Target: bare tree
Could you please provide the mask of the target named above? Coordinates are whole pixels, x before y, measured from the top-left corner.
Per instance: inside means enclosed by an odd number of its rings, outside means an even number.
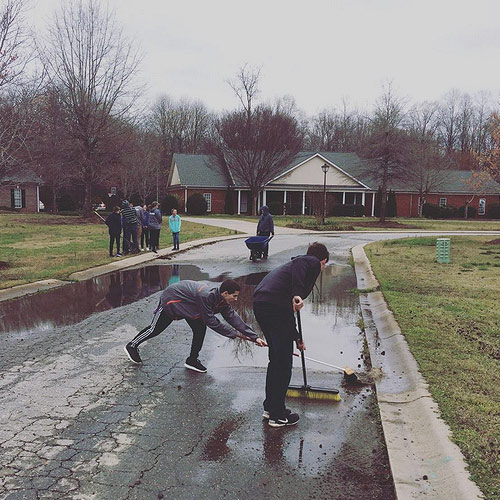
[[[76,166],[78,178],[85,188],[84,213],[90,216],[92,205],[92,185],[101,180],[105,164],[99,150],[107,140],[111,139],[117,130],[113,125],[113,121],[125,119],[137,95],[131,85],[139,63],[139,54],[125,38],[116,24],[114,16],[101,8],[97,0],[63,3],[60,13],[55,15],[41,54],[49,70],[52,81],[63,89],[62,96],[70,117],[69,129],[77,145],[78,159]]]
[[[370,160],[366,163],[365,174],[371,177],[374,181],[379,183],[381,190],[380,222],[385,222],[386,213],[387,189],[389,181],[403,179],[408,175],[407,170],[409,159],[409,141],[408,136],[402,127],[405,117],[403,100],[394,94],[390,84],[385,88],[381,97],[377,100],[371,129],[371,133],[363,150],[363,155]]]
[[[223,115],[216,123],[216,133],[213,151],[217,159],[219,167],[224,171],[228,171],[233,179],[250,189],[252,200],[252,214],[255,214],[257,196],[260,189],[282,171],[283,167],[288,164],[301,148],[303,137],[296,119],[284,113],[280,113],[267,106],[260,106],[252,111],[249,125],[247,112],[243,111],[230,112]]]
[[[8,172],[20,164],[20,153],[25,151],[27,124],[29,117],[26,113],[28,98],[31,94],[30,89],[24,88],[20,85],[26,67],[32,56],[29,35],[24,25],[23,14],[27,0],[4,0],[0,6],[0,184]]]
[[[0,8],[0,89],[17,81],[23,75],[25,68],[31,57],[32,51],[28,50],[30,41],[28,32],[24,25],[23,13],[26,6],[26,0],[4,0]]]
[[[248,126],[251,122],[251,118],[253,107],[253,102],[255,98],[260,91],[258,87],[260,78],[261,67],[252,67],[245,63],[239,70],[235,79],[227,81],[228,85],[230,86],[241,103],[246,114]]]

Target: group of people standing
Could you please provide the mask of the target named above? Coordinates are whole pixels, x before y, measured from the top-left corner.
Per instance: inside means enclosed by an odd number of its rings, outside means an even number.
[[[150,250],[157,254],[159,247],[160,233],[162,225],[162,213],[158,202],[154,201],[149,205],[138,206],[134,207],[132,203],[127,200],[123,200],[121,207],[115,206],[112,213],[105,220],[109,234],[109,257],[119,257],[133,253],[138,253],[145,250]],[[173,250],[179,250],[179,235],[181,227],[181,219],[176,209],[172,209],[172,214],[169,218],[169,225],[172,233],[173,241]],[[120,243],[122,231],[123,231],[123,252],[120,252]],[[113,249],[116,244],[116,254],[113,254]]]

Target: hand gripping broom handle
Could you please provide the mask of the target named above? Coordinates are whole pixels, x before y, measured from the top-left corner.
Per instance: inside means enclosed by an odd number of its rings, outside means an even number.
[[[305,388],[308,387],[305,363],[305,358],[304,351],[302,350],[300,351],[301,355],[302,371],[303,372],[304,386]],[[300,341],[303,341],[302,329],[300,311],[296,310],[297,316],[297,321],[299,336]]]

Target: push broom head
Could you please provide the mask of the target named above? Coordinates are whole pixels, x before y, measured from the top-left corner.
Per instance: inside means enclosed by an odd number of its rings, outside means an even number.
[[[296,397],[310,399],[322,400],[337,401],[342,401],[338,390],[334,389],[319,388],[315,387],[307,386],[289,386],[286,395],[289,397]]]

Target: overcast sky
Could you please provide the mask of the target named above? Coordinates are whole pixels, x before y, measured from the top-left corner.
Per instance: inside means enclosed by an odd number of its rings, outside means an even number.
[[[494,102],[500,105],[500,2],[496,0],[299,0],[109,0],[108,4],[115,12],[126,33],[139,43],[145,55],[141,73],[148,86],[148,95],[152,100],[161,94],[202,100],[208,108],[216,111],[236,107],[238,102],[225,80],[232,78],[244,63],[262,67],[260,99],[266,101],[285,95],[293,95],[299,108],[310,115],[339,105],[344,97],[354,107],[369,109],[382,91],[382,84],[390,80],[396,92],[414,102],[440,99],[453,88],[472,94],[482,90],[490,91]],[[60,4],[60,0],[33,0],[32,21],[39,30]]]

